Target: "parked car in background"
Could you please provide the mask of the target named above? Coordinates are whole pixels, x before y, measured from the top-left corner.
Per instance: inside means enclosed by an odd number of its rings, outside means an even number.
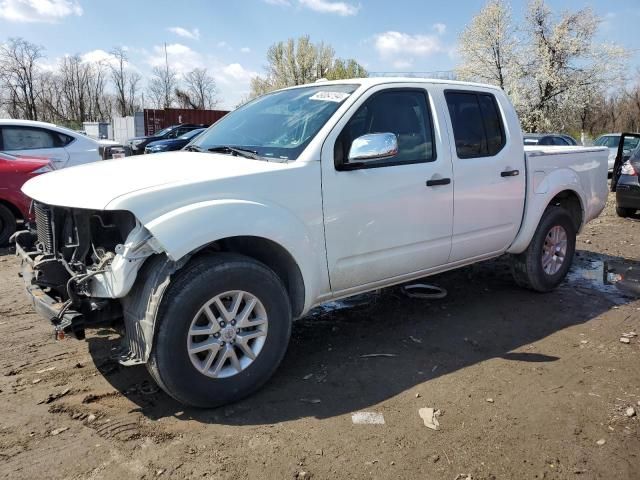
[[[607,147],[609,149],[608,166],[608,170],[611,174],[613,168],[622,133],[613,133],[611,134],[606,134],[602,135],[595,140],[594,145]],[[632,137],[627,136],[624,141],[623,150],[630,152],[634,150],[640,143],[640,138]]]
[[[616,152],[615,161],[611,183],[611,191],[616,192],[616,211],[617,215],[624,218],[635,214],[640,208],[640,133],[625,133],[618,135],[619,143]],[[636,146],[632,149],[627,148],[634,145]]]
[[[125,147],[128,155],[136,155],[145,153],[145,148],[149,143],[161,140],[175,139],[193,130],[198,129],[206,128],[207,125],[188,124],[184,124],[174,125],[161,130],[150,136],[135,137],[128,140]]]
[[[111,157],[111,149],[119,146],[117,142],[105,140],[95,140],[75,131],[49,123],[29,120],[0,119],[0,150],[10,154],[18,156],[23,155],[49,158],[56,170],[64,168],[93,162]]]
[[[524,144],[527,145],[554,146],[575,146],[579,144],[574,138],[568,135],[562,134],[539,133],[535,134],[527,133],[524,136]]]
[[[52,171],[53,167],[48,159],[27,157],[18,157],[0,152],[0,245],[6,244],[11,236],[16,230],[17,220],[30,220],[30,207],[31,199],[20,190],[25,182],[36,175]]]
[[[105,162],[31,179],[24,187],[38,213],[37,232],[19,232],[15,248],[23,260],[22,279],[37,311],[53,324],[58,338],[70,332],[83,339],[86,325],[117,321],[124,325],[122,365],[146,365],[160,387],[184,404],[209,407],[239,400],[264,384],[275,371],[287,349],[293,321],[324,302],[410,281],[508,253],[516,283],[538,292],[550,291],[562,282],[571,265],[578,232],[604,209],[608,191],[606,180],[607,149],[595,147],[524,147],[518,117],[504,91],[489,85],[409,78],[365,78],[312,84],[271,92],[226,115],[181,151],[132,160]]]
[[[144,150],[145,154],[179,150],[186,146],[191,141],[205,130],[205,128],[199,128],[190,131],[177,138],[153,141],[146,146]]]

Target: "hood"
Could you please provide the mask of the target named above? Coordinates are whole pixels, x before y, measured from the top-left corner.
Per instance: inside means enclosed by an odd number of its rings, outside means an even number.
[[[189,141],[187,140],[176,138],[173,139],[157,140],[148,143],[147,146],[148,147],[160,145],[173,145],[177,143],[181,143],[184,142],[185,144]]]
[[[100,210],[126,208],[125,201],[112,202],[135,192],[138,199],[144,200],[147,192],[175,189],[177,195],[182,193],[179,189],[188,190],[185,186],[193,186],[205,183],[218,182],[223,179],[238,179],[243,176],[254,175],[286,168],[287,164],[249,159],[222,154],[178,151],[144,156],[137,156],[91,163],[55,171],[28,181],[21,189],[26,195],[40,202],[51,205]]]

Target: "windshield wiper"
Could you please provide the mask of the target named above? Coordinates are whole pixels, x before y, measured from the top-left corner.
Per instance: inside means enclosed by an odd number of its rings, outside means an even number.
[[[247,158],[258,160],[266,160],[257,154],[257,151],[239,147],[227,146],[217,146],[208,149],[209,152],[213,152],[228,153],[238,155]]]
[[[200,147],[196,145],[189,145],[183,149],[187,151],[203,152],[203,149]]]

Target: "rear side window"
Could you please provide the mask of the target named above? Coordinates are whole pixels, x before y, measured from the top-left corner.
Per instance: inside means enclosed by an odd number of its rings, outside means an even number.
[[[464,92],[450,91],[445,94],[453,128],[457,154],[459,158],[468,158],[492,156],[498,153],[505,145],[504,127],[494,95],[477,92]]]
[[[45,129],[40,128],[17,126],[3,126],[1,130],[2,134],[2,148],[7,151],[20,150],[59,148],[71,142],[74,138]]]

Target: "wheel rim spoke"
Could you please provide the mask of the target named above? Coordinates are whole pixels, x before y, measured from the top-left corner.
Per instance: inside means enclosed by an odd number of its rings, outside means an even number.
[[[541,261],[544,272],[551,275],[556,274],[562,267],[565,261],[568,243],[567,231],[562,227],[557,225],[550,229],[546,236],[542,249],[542,257]]]
[[[187,336],[187,350],[192,364],[204,375],[214,378],[225,378],[238,374],[248,367],[259,355],[265,343],[268,329],[268,318],[266,310],[258,298],[246,291],[237,290],[220,293],[207,301],[192,320]]]

